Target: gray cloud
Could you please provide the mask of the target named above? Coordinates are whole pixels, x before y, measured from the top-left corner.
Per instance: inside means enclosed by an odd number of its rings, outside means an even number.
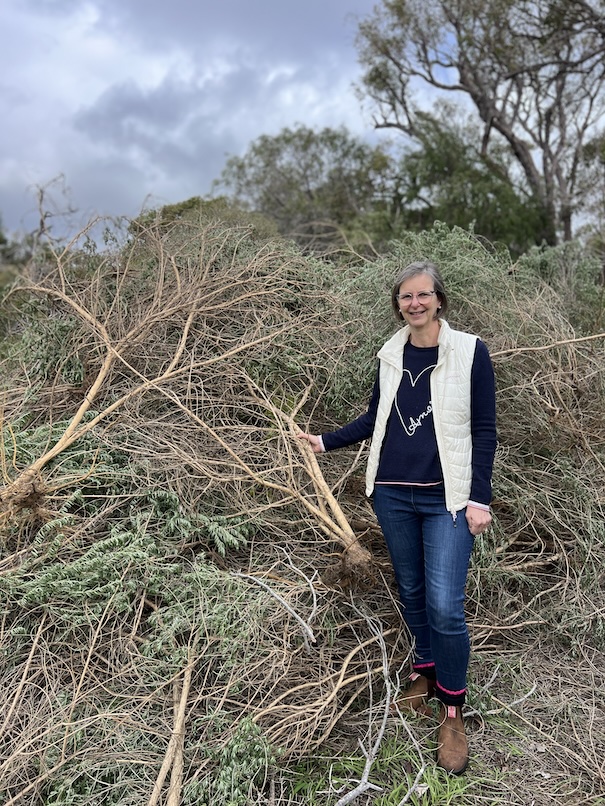
[[[218,178],[228,154],[241,153],[253,139],[299,123],[317,127],[346,125],[357,134],[373,135],[350,86],[359,75],[353,43],[356,27],[354,17],[370,14],[375,0],[311,0],[293,5],[279,0],[223,0],[219,3],[161,2],[157,0],[93,0],[83,5],[53,0],[4,0],[6,47],[0,51],[0,109],[4,123],[0,130],[0,214],[7,229],[26,229],[32,199],[25,201],[30,187],[64,173],[77,208],[112,214],[136,214],[149,196],[162,204],[209,192],[212,181]]]
[[[108,88],[93,105],[76,113],[74,117],[74,126],[98,142],[104,142],[121,148],[133,142],[155,136],[160,139],[170,138],[189,116],[199,94],[194,86],[169,79],[158,87],[147,91],[138,86],[132,81]]]
[[[354,53],[349,48],[355,32],[355,17],[367,15],[375,4],[366,0],[308,0],[304,2],[286,2],[282,0],[255,2],[243,0],[222,0],[218,2],[192,3],[188,0],[173,0],[169,3],[144,0],[102,0],[98,5],[103,11],[98,25],[110,25],[117,31],[127,28],[139,39],[156,48],[164,48],[172,45],[185,46],[195,51],[217,43],[243,42],[250,51],[264,54],[268,61],[278,61],[284,57],[311,62],[313,56],[330,50],[339,51],[348,61],[354,61]]]

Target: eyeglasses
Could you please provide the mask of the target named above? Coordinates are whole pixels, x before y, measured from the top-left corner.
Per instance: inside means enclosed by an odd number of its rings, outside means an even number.
[[[431,297],[436,293],[435,289],[431,291],[422,291],[416,294],[409,293],[399,294],[396,295],[396,299],[404,306],[410,306],[415,296],[420,304],[429,303]]]

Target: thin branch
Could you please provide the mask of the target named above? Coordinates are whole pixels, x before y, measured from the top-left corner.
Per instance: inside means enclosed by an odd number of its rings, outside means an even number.
[[[531,346],[515,348],[511,348],[490,353],[492,358],[507,355],[511,355],[530,352],[540,352],[552,349],[561,346],[586,342],[595,340],[605,338],[605,332],[600,333],[588,336],[562,340],[545,345],[532,347]]]
[[[196,662],[195,658],[190,658],[186,667],[183,671],[183,681],[180,695],[175,692],[174,696],[178,699],[178,707],[175,714],[174,725],[163,762],[157,777],[152,793],[148,802],[148,806],[157,806],[159,801],[165,780],[172,766],[176,763],[177,770],[172,780],[167,802],[168,806],[178,806],[181,800],[181,794],[180,789],[182,777],[184,731],[186,711],[193,670]],[[177,686],[176,680],[173,685]]]
[[[262,587],[273,597],[292,615],[302,628],[306,636],[312,643],[316,643],[316,639],[312,630],[309,626],[284,599],[267,584],[262,580],[251,575],[238,572],[233,572],[233,576],[249,580]]]

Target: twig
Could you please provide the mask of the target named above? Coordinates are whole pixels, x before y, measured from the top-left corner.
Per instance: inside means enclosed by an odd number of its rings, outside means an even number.
[[[520,629],[528,626],[539,625],[547,623],[545,619],[534,619],[508,625],[501,625],[479,624],[473,622],[471,625],[473,630],[483,629],[492,632]]]
[[[313,583],[318,576],[318,572],[314,571],[312,578],[309,578],[302,570],[295,566],[287,551],[282,547],[277,547],[282,549],[286,560],[290,568],[304,579],[307,583],[311,592],[313,603],[312,610],[307,622],[310,624],[314,621],[317,611],[317,592]]]
[[[195,659],[191,659],[183,673],[183,682],[179,700],[178,709],[175,715],[174,726],[162,765],[157,777],[151,796],[148,802],[148,806],[157,806],[166,777],[173,764],[177,763],[177,771],[171,781],[168,802],[169,806],[177,806],[180,802],[180,783],[183,777],[178,773],[179,766],[182,771],[182,755],[183,749],[185,716],[193,669],[195,665]]]
[[[542,736],[553,745],[563,751],[563,753],[574,759],[591,777],[596,773],[601,781],[605,781],[605,773],[600,769],[595,770],[595,764],[589,763],[580,755],[554,739],[552,733],[548,733],[544,731],[529,720],[524,717],[517,711],[513,710],[514,703],[510,705],[503,702],[492,694],[492,699],[497,703],[505,710],[510,711],[513,715],[524,723],[534,731]]]
[[[492,358],[528,352],[541,352],[561,346],[586,342],[602,338],[605,338],[605,332],[594,334],[589,336],[557,341],[546,345],[511,348],[490,353]]]
[[[363,614],[351,598],[350,603],[355,612],[364,617],[369,629],[376,638],[380,647],[383,664],[383,676],[386,692],[381,723],[375,740],[371,748],[367,750],[359,743],[366,760],[360,782],[355,788],[338,800],[335,806],[345,806],[370,789],[381,791],[380,787],[369,782],[369,777],[383,740],[390,708],[392,687],[388,674],[388,655],[382,629],[378,627],[370,616]],[[370,685],[370,696],[373,690]]]
[[[38,629],[31,646],[27,661],[22,674],[20,682],[14,694],[9,710],[5,717],[2,727],[0,731],[0,735],[3,735],[10,722],[24,687],[33,659],[40,638],[43,630],[46,619],[46,612],[42,616]]]
[[[404,806],[415,793],[424,774],[426,769],[426,764],[423,762],[411,786],[403,798],[399,803],[398,806]],[[411,736],[411,733],[408,728],[408,732]],[[407,723],[406,726],[407,729]]]
[[[167,806],[179,806],[181,802],[181,795],[183,779],[184,763],[183,759],[184,743],[184,730],[176,733],[174,761],[172,765],[171,774],[167,800]],[[173,707],[175,727],[179,724],[183,690],[179,691],[178,681],[175,681],[173,689]]]
[[[343,660],[340,670],[328,674],[319,680],[300,684],[280,694],[271,705],[254,715],[254,722],[274,711],[283,700],[292,695],[310,688],[321,688],[336,677],[336,681],[333,688],[325,699],[321,701],[324,706],[335,698],[339,690],[345,686],[367,675],[367,672],[362,675],[353,675],[347,678],[346,672],[355,655],[377,640],[375,635],[355,645]],[[371,670],[372,674],[384,673],[384,666],[380,666]],[[393,628],[384,632],[384,636],[395,631]]]
[[[249,580],[261,586],[268,592],[296,619],[303,629],[304,633],[312,643],[316,643],[316,639],[312,630],[309,626],[284,599],[262,580],[258,579],[257,577],[239,572],[233,572],[233,576]]]

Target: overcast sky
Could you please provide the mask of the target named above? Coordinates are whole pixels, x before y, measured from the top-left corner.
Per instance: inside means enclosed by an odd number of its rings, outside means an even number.
[[[358,20],[371,13],[375,0],[143,0],[0,0],[0,215],[6,231],[26,231],[35,225],[35,189],[63,173],[72,204],[84,214],[135,215],[145,206],[172,203],[209,192],[212,180],[218,178],[228,154],[242,154],[251,141],[263,134],[274,134],[299,122],[312,127],[343,125],[360,137],[372,137],[371,121],[364,115],[351,85],[360,75],[354,43]]]

